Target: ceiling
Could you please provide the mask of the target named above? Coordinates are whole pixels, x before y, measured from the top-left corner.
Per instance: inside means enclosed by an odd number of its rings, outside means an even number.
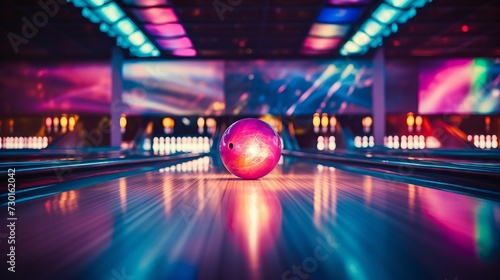
[[[339,49],[356,31],[382,1],[376,0],[177,0],[115,0],[117,4],[159,50],[161,57],[172,58],[194,55],[198,58],[309,58],[340,57]],[[383,39],[383,43],[387,57],[470,56],[500,56],[500,0],[435,0],[417,11],[417,15],[404,24],[399,25],[397,32]],[[99,24],[92,23],[82,16],[82,10],[70,3],[59,5],[59,11],[27,38],[22,35],[23,17],[32,21],[34,16],[42,10],[38,4],[38,0],[2,0],[0,10],[1,54],[3,60],[50,59],[96,59],[109,58],[111,49],[116,45],[116,39],[101,32]],[[12,34],[24,37],[16,42]],[[16,53],[12,40],[18,44]],[[193,49],[186,52],[184,48]]]
[[[388,56],[443,56],[500,57],[500,1],[496,0],[435,0],[417,12],[419,13],[406,24],[400,26],[399,31],[384,40],[385,51]]]

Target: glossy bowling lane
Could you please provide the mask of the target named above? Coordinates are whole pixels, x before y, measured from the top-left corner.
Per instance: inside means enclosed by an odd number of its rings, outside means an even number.
[[[234,177],[208,156],[182,164],[168,165],[156,171],[138,174],[110,181],[96,182],[93,186],[55,194],[18,204],[20,219],[17,234],[19,276],[41,279],[328,279],[493,279],[499,273],[500,255],[500,203],[440,190],[390,181],[349,172],[323,165],[285,157],[271,174],[259,180],[247,181]]]

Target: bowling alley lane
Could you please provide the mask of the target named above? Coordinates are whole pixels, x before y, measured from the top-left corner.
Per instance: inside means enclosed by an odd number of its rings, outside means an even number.
[[[500,263],[500,202],[363,175],[291,157],[285,157],[271,174],[258,180],[242,180],[228,173],[218,161],[208,157],[201,158],[178,164],[169,163],[159,169],[108,181],[97,181],[90,187],[70,190],[26,201],[17,205],[18,217],[16,239],[18,276],[30,279],[81,279],[350,279],[493,279]]]

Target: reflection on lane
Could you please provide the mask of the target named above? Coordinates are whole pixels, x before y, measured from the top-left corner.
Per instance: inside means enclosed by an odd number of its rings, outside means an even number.
[[[240,250],[248,261],[250,271],[253,279],[262,279],[266,276],[260,270],[259,261],[261,256],[270,252],[274,247],[281,230],[282,218],[282,210],[280,202],[274,192],[270,191],[259,181],[250,181],[244,186],[239,184],[231,187],[226,190],[226,194],[232,198],[228,200],[227,206],[223,210],[230,238],[237,249]]]
[[[307,163],[287,158],[269,175],[257,181],[243,181],[229,174],[207,157],[182,164],[166,166],[158,170],[106,182],[96,182],[93,187],[70,191],[20,204],[23,217],[17,232],[19,262],[27,269],[19,272],[49,279],[119,279],[123,277],[138,279],[443,279],[484,279],[498,271],[500,260],[500,203],[348,172],[326,166]]]
[[[424,215],[434,223],[439,226],[440,231],[461,251],[477,258],[486,260],[494,257],[494,253],[498,254],[498,233],[498,215],[496,222],[494,219],[495,214],[498,214],[499,206],[485,201],[472,200],[466,196],[451,195],[432,189],[422,189],[420,197]],[[497,208],[497,213],[494,212]],[[494,246],[497,246],[496,251]]]

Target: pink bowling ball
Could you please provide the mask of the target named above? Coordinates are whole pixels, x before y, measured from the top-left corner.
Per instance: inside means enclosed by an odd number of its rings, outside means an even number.
[[[221,158],[224,165],[232,174],[244,179],[258,179],[268,174],[276,167],[281,155],[281,142],[279,136],[272,127],[265,122],[257,119],[247,118],[238,121],[229,126],[223,134],[221,140],[219,149]]]

